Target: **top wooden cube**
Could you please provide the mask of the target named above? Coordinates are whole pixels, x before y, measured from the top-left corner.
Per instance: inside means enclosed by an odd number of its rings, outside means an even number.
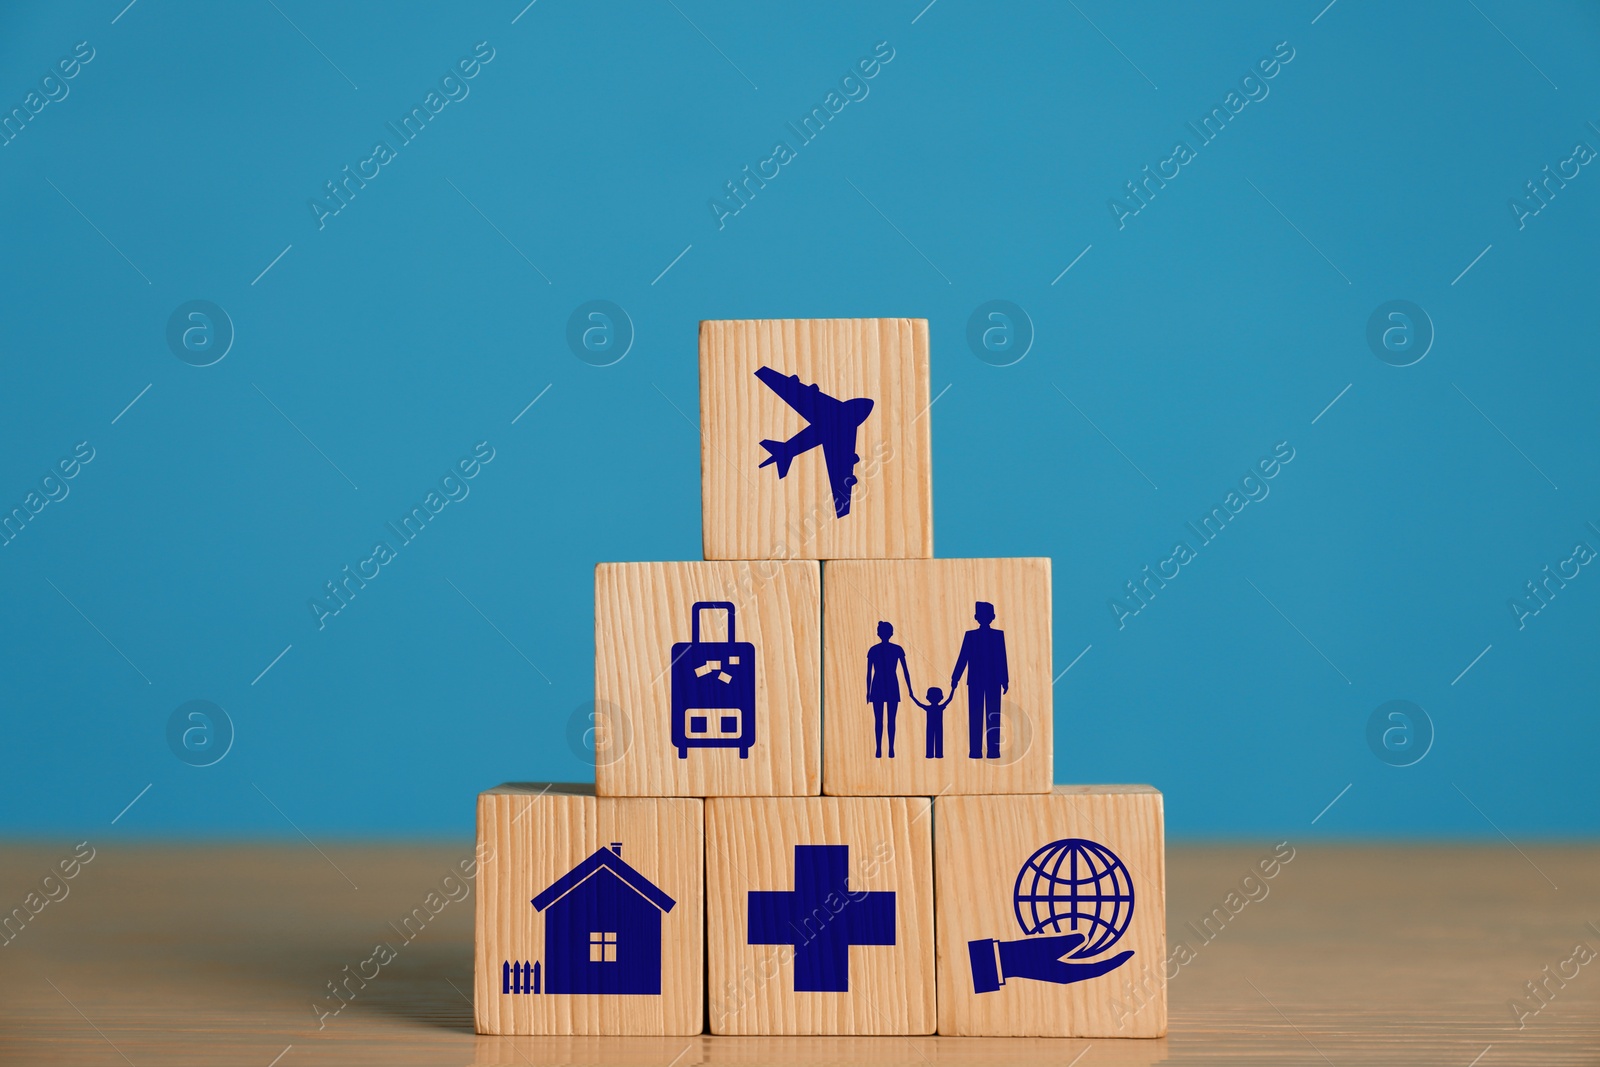
[[[931,454],[930,448],[928,326],[920,319],[786,319],[701,322],[700,334],[703,548],[707,560],[877,558],[928,558],[932,556]]]

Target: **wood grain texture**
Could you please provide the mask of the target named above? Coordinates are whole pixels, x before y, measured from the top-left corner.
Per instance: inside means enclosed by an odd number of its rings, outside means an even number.
[[[373,844],[326,838],[308,825],[317,842],[143,844],[128,839],[122,822],[51,841],[0,841],[0,909],[9,912],[87,835],[99,854],[72,880],[68,897],[49,904],[0,949],[0,1062],[9,1067],[149,1067],[266,1067],[281,1055],[276,1067],[584,1064],[598,1067],[871,1063],[877,1067],[1044,1064],[1096,1067],[1160,1064],[1421,1065],[1496,1067],[1593,1067],[1600,1038],[1600,961],[1590,963],[1521,1027],[1508,1005],[1582,941],[1599,950],[1600,846],[1398,843],[1353,847],[1286,831],[1293,857],[1270,881],[1246,882],[1283,837],[1224,846],[1170,845],[1168,852],[1169,959],[1184,940],[1192,951],[1169,984],[1170,1028],[1167,1038],[1145,1040],[919,1037],[494,1037],[472,1032],[473,902],[452,900],[410,941],[392,927],[473,857],[473,841]],[[377,941],[391,942],[399,954],[319,1027],[316,1005],[326,1003],[329,982],[367,959]],[[1218,934],[1192,932],[1242,886],[1259,890]]]
[[[605,740],[596,747],[596,793],[608,796],[814,795],[820,792],[821,703],[821,582],[819,564],[804,560],[784,562],[683,562],[599,564],[595,573],[595,684],[597,716],[607,716]],[[672,647],[690,640],[693,603],[723,600],[735,604],[735,638],[755,646],[755,742],[744,759],[736,748],[692,748],[680,759],[671,736]],[[710,609],[702,617],[703,639],[726,640],[725,615]]]
[[[935,1027],[931,811],[926,798],[822,798],[713,798],[706,802],[707,951],[710,1029],[715,1034],[929,1034]],[[895,892],[895,944],[850,947],[848,992],[796,992],[793,971],[793,950],[787,946],[747,944],[749,891],[795,889],[795,845],[841,844],[850,846],[850,890]]]
[[[932,526],[928,332],[926,319],[785,319],[701,322],[700,330],[703,544],[706,559],[926,558],[932,555]],[[778,479],[775,466],[760,468],[768,453],[758,444],[762,439],[786,440],[807,427],[806,420],[753,374],[764,366],[798,378],[840,401],[866,396],[875,406],[857,434],[858,466],[849,515],[837,518],[821,448],[796,458],[786,478]]]
[[[588,786],[517,783],[490,789],[478,797],[479,876],[475,934],[474,999],[478,1032],[488,1034],[696,1034],[703,1029],[703,813],[701,800],[678,798],[597,798]],[[675,906],[661,917],[661,995],[506,994],[502,992],[502,962],[545,960],[545,917],[530,900],[597,850],[620,841],[622,859],[674,900]]]
[[[1053,677],[1051,671],[1051,570],[1047,558],[830,561],[824,565],[824,673],[823,792],[834,795],[933,795],[1049,792],[1053,768]],[[969,758],[969,691],[965,676],[952,695],[949,684],[967,631],[977,628],[975,602],[993,603],[996,613],[992,627],[1003,631],[1011,684],[1001,699],[1000,758]],[[926,701],[926,689],[938,686],[950,701],[943,711],[943,758],[927,759],[928,714],[912,701],[901,676],[894,759],[877,757],[874,708],[867,698],[867,655],[878,640],[878,622],[891,622],[918,700]]]
[[[1162,794],[1148,786],[1058,786],[1047,796],[945,796],[935,800],[939,1005],[939,1033],[952,1035],[1117,1038],[1159,1037],[1167,1033],[1164,846]],[[1114,944],[1089,959],[1102,959],[1130,949],[1135,955],[1115,971],[1083,981],[1061,984],[1003,975],[998,990],[976,993],[968,942],[985,939],[1015,941],[1032,932],[1021,929],[1013,905],[1014,894],[1032,889],[1031,879],[1019,888],[1018,873],[1039,848],[1072,837],[1100,843],[1121,859],[1132,881],[1134,902],[1126,931]],[[1092,933],[1089,927],[1064,924],[1054,933]],[[1093,892],[1111,892],[1109,881],[1084,887]]]

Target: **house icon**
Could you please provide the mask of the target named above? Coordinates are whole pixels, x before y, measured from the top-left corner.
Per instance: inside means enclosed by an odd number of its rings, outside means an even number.
[[[616,994],[661,995],[661,915],[673,909],[676,902],[620,858],[621,844],[613,842],[610,847],[599,849],[535,897],[530,903],[545,916],[543,992],[550,994]]]

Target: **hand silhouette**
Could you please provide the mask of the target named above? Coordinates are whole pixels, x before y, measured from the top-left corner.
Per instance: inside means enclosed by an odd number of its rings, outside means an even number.
[[[998,942],[994,939],[982,939],[969,942],[969,953],[976,993],[995,991],[1008,979],[1025,978],[1057,984],[1068,984],[1100,976],[1119,967],[1135,954],[1130,950],[1105,959],[1083,963],[1067,963],[1061,958],[1084,944],[1085,937],[1082,933],[1040,937],[1029,937],[1007,942]]]

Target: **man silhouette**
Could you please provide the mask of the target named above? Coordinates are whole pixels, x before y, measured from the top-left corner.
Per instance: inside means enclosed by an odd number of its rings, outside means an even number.
[[[953,693],[965,669],[969,709],[969,759],[998,759],[1000,755],[1000,696],[1009,689],[1009,676],[1003,631],[991,627],[996,611],[990,602],[976,602],[974,617],[980,626],[965,633],[957,662],[952,674],[951,689]]]

